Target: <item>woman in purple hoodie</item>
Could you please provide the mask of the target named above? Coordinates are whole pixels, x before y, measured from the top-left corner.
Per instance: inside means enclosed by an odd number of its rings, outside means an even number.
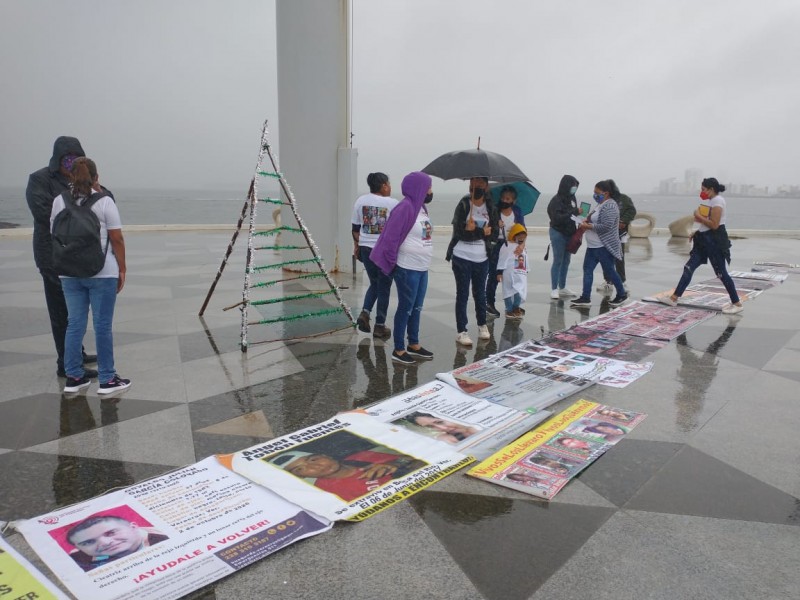
[[[369,257],[384,274],[392,276],[398,293],[398,305],[394,319],[394,323],[392,360],[401,364],[414,364],[416,359],[433,359],[433,353],[422,347],[419,342],[419,329],[421,312],[427,288],[428,272],[432,256],[432,228],[425,205],[433,199],[431,177],[421,172],[412,172],[403,179],[401,189],[404,197],[392,211]],[[407,331],[408,345],[404,344]]]

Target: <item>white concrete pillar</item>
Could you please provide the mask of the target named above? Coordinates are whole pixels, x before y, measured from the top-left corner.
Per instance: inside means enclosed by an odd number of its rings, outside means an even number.
[[[296,197],[301,215],[318,247],[329,270],[351,271],[352,239],[350,235],[349,213],[355,200],[357,151],[350,147],[349,98],[349,0],[276,0],[277,55],[278,65],[279,144],[278,149],[280,166]],[[282,217],[284,224],[290,225],[293,221],[290,213],[284,210]]]

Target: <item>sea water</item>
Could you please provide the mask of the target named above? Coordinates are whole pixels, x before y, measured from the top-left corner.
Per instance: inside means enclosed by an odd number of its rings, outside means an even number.
[[[121,213],[123,224],[136,225],[181,224],[236,224],[245,201],[247,190],[184,190],[128,189],[112,189]],[[733,229],[782,230],[800,230],[800,199],[772,197],[727,197],[727,228]],[[697,196],[665,196],[646,194],[630,194],[638,211],[653,214],[657,227],[666,227],[674,220],[691,214],[700,203]],[[0,222],[22,227],[32,227],[32,218],[27,206],[23,188],[0,188]],[[436,226],[449,226],[460,194],[436,193],[434,181],[434,200],[428,207],[432,223]],[[546,207],[553,193],[543,193],[533,211],[526,219],[527,226],[548,226]],[[271,215],[274,205],[260,203],[257,222],[265,224],[272,223]],[[320,197],[316,196],[308,202],[301,198],[297,199],[301,216],[307,211],[313,211]],[[260,190],[259,196],[277,197],[277,190]],[[578,202],[592,202],[590,195],[578,194]]]

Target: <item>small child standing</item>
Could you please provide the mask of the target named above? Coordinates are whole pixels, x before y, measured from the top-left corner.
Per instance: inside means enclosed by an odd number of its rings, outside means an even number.
[[[507,237],[508,241],[501,246],[499,253],[497,272],[497,281],[502,284],[507,319],[522,319],[523,315],[521,304],[525,301],[527,294],[527,254],[524,244],[527,234],[527,230],[523,225],[516,223],[511,227]]]

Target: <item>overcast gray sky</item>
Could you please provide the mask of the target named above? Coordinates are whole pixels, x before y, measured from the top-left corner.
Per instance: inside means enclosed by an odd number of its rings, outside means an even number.
[[[505,153],[521,167],[541,190],[552,191],[563,173],[572,173],[587,185],[612,176],[628,191],[648,191],[661,180],[695,166],[724,180],[774,186],[800,182],[795,146],[800,138],[800,3],[795,0],[562,0],[354,0],[354,145],[359,149],[359,181],[371,170],[383,170],[396,180],[448,150],[473,147],[480,134],[483,148]],[[0,75],[2,82],[0,186],[24,186],[29,172],[44,165],[57,135],[77,135],[89,155],[98,160],[103,180],[112,187],[245,188],[253,170],[262,120],[271,119],[277,144],[275,0],[0,0]]]

